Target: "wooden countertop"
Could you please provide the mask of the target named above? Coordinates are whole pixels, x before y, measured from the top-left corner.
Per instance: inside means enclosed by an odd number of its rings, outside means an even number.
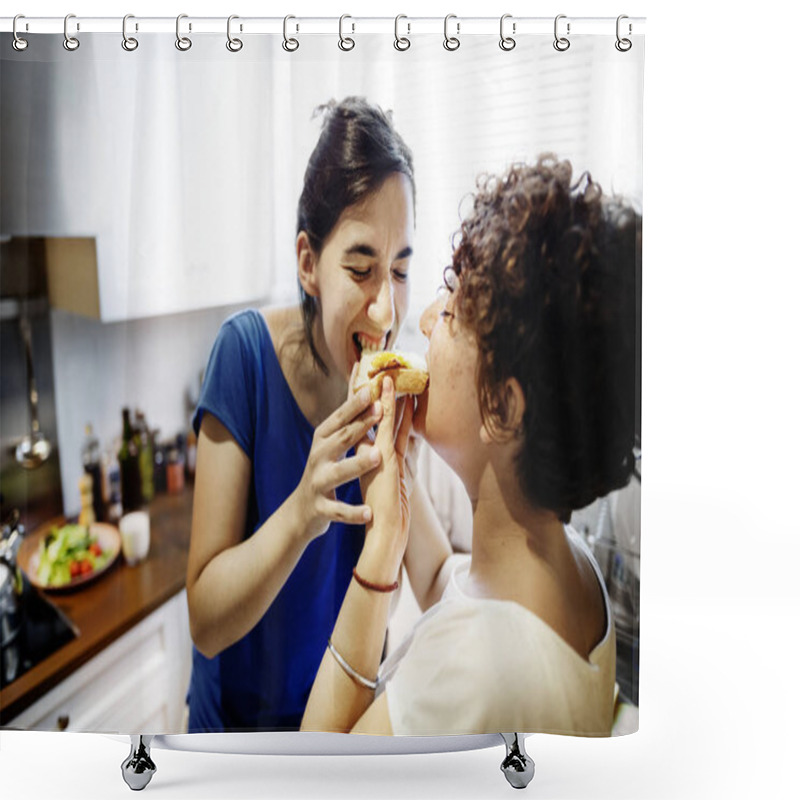
[[[192,490],[188,487],[181,495],[157,495],[149,506],[151,522],[151,543],[147,558],[134,567],[127,566],[122,555],[110,570],[94,582],[72,592],[46,594],[47,600],[60,609],[79,633],[76,637],[4,688],[0,694],[0,726],[7,723],[94,656],[184,588],[191,528]]]

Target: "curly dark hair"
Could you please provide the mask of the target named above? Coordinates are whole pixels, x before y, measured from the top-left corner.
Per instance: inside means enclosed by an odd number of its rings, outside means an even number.
[[[323,125],[318,141],[306,167],[303,188],[298,204],[297,219],[297,232],[306,231],[313,251],[318,255],[344,210],[360,202],[380,188],[386,178],[395,173],[405,174],[411,183],[413,203],[416,198],[413,159],[411,152],[392,124],[392,114],[359,97],[348,97],[337,103],[332,100],[316,109],[314,116],[323,115]],[[317,366],[327,375],[328,369],[317,352],[312,335],[313,323],[318,312],[316,300],[299,287],[306,338]]]
[[[600,186],[585,172],[573,186],[571,164],[548,154],[540,157],[536,166],[515,165],[501,177],[481,177],[471,213],[464,219],[456,239],[451,270],[459,277],[455,313],[476,338],[479,352],[477,382],[483,420],[495,432],[507,427],[508,408],[504,385],[512,377],[518,380],[526,397],[517,462],[520,487],[534,506],[553,510],[566,522],[573,511],[626,484],[635,466],[634,447],[638,445],[640,377],[641,216],[621,199],[604,197]]]

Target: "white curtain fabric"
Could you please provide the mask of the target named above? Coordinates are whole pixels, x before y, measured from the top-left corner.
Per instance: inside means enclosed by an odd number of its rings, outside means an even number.
[[[0,199],[0,231],[4,234],[96,235],[101,272],[101,297],[105,320],[126,319],[254,300],[290,302],[296,298],[294,251],[295,212],[305,165],[320,129],[311,116],[317,104],[357,93],[393,111],[397,127],[413,150],[419,187],[411,323],[436,289],[450,254],[450,236],[458,228],[458,207],[481,171],[498,171],[514,160],[532,159],[546,150],[571,159],[578,172],[589,167],[604,188],[641,199],[641,115],[643,43],[622,54],[614,48],[614,36],[575,36],[567,52],[556,52],[550,36],[522,37],[512,52],[501,51],[495,36],[465,38],[457,52],[447,52],[439,35],[416,36],[408,52],[395,51],[391,35],[360,35],[352,52],[340,52],[335,35],[306,36],[295,53],[284,52],[279,36],[250,36],[239,54],[226,51],[224,35],[196,37],[190,51],[177,52],[172,34],[143,34],[136,52],[123,51],[118,34],[84,35],[79,51],[65,52],[59,36],[38,37],[25,53],[2,46],[2,195]]]
[[[190,51],[178,52],[173,33],[140,34],[136,51],[124,51],[119,33],[82,35],[79,50],[66,52],[61,35],[32,36],[28,50],[15,52],[9,34],[0,35],[0,235],[5,236],[88,236],[96,239],[102,324],[67,312],[53,312],[54,383],[65,512],[78,513],[79,449],[85,423],[91,421],[104,446],[113,451],[123,405],[143,408],[164,439],[186,431],[199,376],[221,320],[236,306],[297,302],[294,244],[297,207],[305,166],[320,132],[314,109],[329,100],[359,94],[393,112],[395,124],[414,153],[417,188],[416,227],[409,316],[400,337],[403,348],[425,350],[417,319],[441,283],[462,206],[479,173],[502,171],[508,164],[550,151],[571,159],[577,175],[588,168],[604,188],[640,200],[643,36],[625,53],[616,51],[612,26],[608,35],[573,35],[568,51],[556,52],[550,35],[519,37],[515,50],[502,52],[496,35],[464,37],[458,51],[445,51],[440,34],[414,35],[410,50],[397,52],[391,34],[358,34],[353,51],[340,51],[335,34],[302,36],[298,51],[285,52],[278,35],[246,35],[240,53],[227,51],[225,34],[195,35]]]

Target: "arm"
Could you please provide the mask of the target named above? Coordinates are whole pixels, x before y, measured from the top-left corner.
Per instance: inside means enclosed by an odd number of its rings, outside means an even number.
[[[397,580],[408,536],[409,511],[404,470],[404,459],[411,423],[409,404],[404,402],[397,415],[397,434],[395,439],[395,399],[391,379],[384,379],[382,399],[384,412],[376,440],[382,456],[381,467],[362,480],[365,490],[365,500],[373,509],[374,519],[367,527],[365,543],[356,567],[360,576],[375,584],[390,584]],[[381,709],[385,709],[385,699],[373,705],[374,692],[352,680],[333,657],[330,650],[326,650],[316,677],[302,721],[301,730],[348,732],[370,726],[388,727],[388,712],[383,718]],[[333,644],[352,668],[371,681],[376,677],[381,657],[392,593],[367,589],[352,579],[331,636]]]
[[[204,414],[199,437],[192,528],[187,575],[187,589],[191,634],[197,648],[209,658],[244,637],[264,615],[287,580],[309,542],[326,531],[332,519],[358,525],[365,521],[366,506],[350,506],[335,499],[335,487],[374,469],[371,447],[351,458],[341,458],[380,417],[369,406],[369,395],[351,397],[317,428],[301,483],[276,511],[249,538],[244,537],[252,464],[225,426],[210,413]]]
[[[191,539],[187,572],[187,590],[192,638],[199,650],[210,658],[248,633],[267,610],[294,567],[306,546],[299,510],[293,495],[249,539],[244,539],[251,470],[250,461],[221,422],[207,412],[203,418],[199,437]]]
[[[438,602],[447,583],[452,569],[452,560],[453,550],[445,531],[436,513],[426,486],[417,481],[411,496],[411,522],[408,545],[405,553],[404,562],[415,598],[423,612]]]

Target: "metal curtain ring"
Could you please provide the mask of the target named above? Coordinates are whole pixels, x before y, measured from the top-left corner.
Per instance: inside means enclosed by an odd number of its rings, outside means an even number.
[[[289,20],[295,19],[295,17],[291,15],[287,15],[284,19],[283,26],[283,38],[284,40],[282,44],[283,49],[289,52],[293,52],[299,48],[299,41],[295,38],[289,38],[287,35],[287,24]]]
[[[554,26],[554,35],[555,39],[553,44],[554,48],[560,52],[563,52],[569,49],[571,43],[568,38],[559,36],[558,27],[560,19],[566,19],[566,15],[560,14],[555,17]],[[567,26],[567,34],[570,34],[570,24],[568,21]]]
[[[179,14],[176,19],[176,40],[175,45],[177,49],[184,52],[190,49],[192,45],[192,42],[190,38],[181,35],[180,30],[180,25],[181,19],[189,18],[187,14]],[[191,32],[191,23],[189,29]]]
[[[232,15],[228,17],[227,26],[227,38],[226,47],[231,52],[237,52],[241,50],[243,46],[243,43],[241,39],[231,37],[231,21],[240,18],[236,15]]]
[[[12,27],[13,35],[12,45],[16,51],[22,52],[27,48],[29,43],[28,40],[22,38],[18,35],[17,26],[18,19],[25,19],[24,15],[18,14],[13,19],[13,23]]]
[[[355,46],[355,42],[352,38],[343,36],[343,23],[345,19],[352,19],[351,15],[345,14],[340,17],[339,22],[339,40],[338,45],[341,50],[346,51],[352,50]],[[352,23],[352,31],[355,32],[355,25]]]
[[[136,38],[128,36],[127,31],[127,21],[134,18],[133,14],[128,14],[123,17],[122,30],[122,35],[123,37],[121,46],[127,51],[131,52],[137,49],[139,44]]]
[[[395,36],[394,47],[399,51],[405,51],[409,49],[411,45],[411,42],[409,38],[399,36],[399,21],[402,19],[407,19],[407,15],[398,15],[395,19]],[[407,24],[409,34],[410,32],[410,24]]]
[[[64,21],[64,39],[63,46],[67,51],[76,51],[80,45],[80,41],[76,38],[69,35],[68,28],[68,23],[70,19],[76,18],[76,14],[66,14]]]
[[[444,24],[444,38],[443,47],[449,51],[456,51],[460,46],[460,40],[456,37],[451,37],[448,32],[449,20],[457,18],[455,14],[449,14],[445,17]],[[457,23],[456,32],[460,32],[460,23]]]
[[[510,51],[514,49],[516,45],[516,42],[514,38],[505,36],[504,29],[505,20],[511,18],[512,14],[504,14],[500,20],[500,40],[499,45],[502,50],[506,51]],[[512,23],[512,32],[516,32],[515,29],[516,28],[515,23]]]
[[[628,19],[628,15],[621,15],[617,18],[616,25],[616,37],[615,48],[621,52],[626,52],[631,49],[632,43],[630,39],[626,38],[621,38],[620,33],[620,24],[623,19]],[[632,27],[630,23],[628,25],[628,33],[632,33]]]

